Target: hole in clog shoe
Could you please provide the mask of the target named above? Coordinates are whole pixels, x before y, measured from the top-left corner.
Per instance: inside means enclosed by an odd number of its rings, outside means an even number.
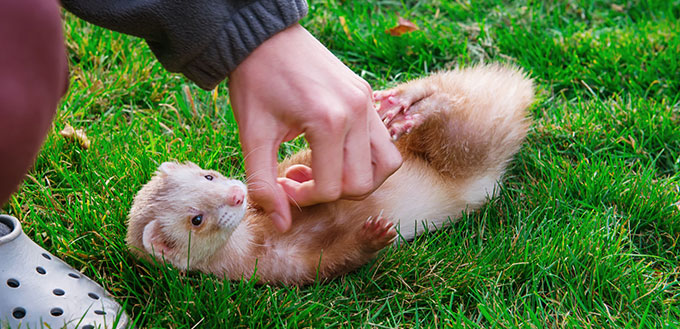
[[[51,257],[46,253],[42,253],[42,255],[45,259],[50,260],[51,260]]]
[[[7,280],[7,285],[12,288],[18,288],[20,286],[20,282],[17,280],[13,278],[11,278]]]
[[[100,297],[96,294],[92,292],[88,293],[88,296],[93,299],[98,300]]]
[[[53,316],[57,317],[62,315],[63,314],[63,310],[62,309],[57,307],[50,310],[50,314]]]
[[[5,223],[4,222],[0,222],[0,237],[1,237],[8,234],[12,231],[12,227],[11,227]]]
[[[36,266],[36,272],[42,275],[46,274],[46,270],[42,267],[38,266],[37,268]]]
[[[94,326],[89,324],[84,326],[83,325],[82,329],[94,329]]]
[[[26,310],[22,307],[17,307],[13,310],[12,314],[14,318],[19,319],[23,319],[26,314]]]
[[[100,315],[105,315],[106,313],[105,311],[101,310],[95,310],[94,313]]]
[[[74,272],[68,274],[68,276],[69,276],[76,279],[80,279],[80,275],[76,273],[72,273]]]
[[[65,291],[61,289],[58,288],[53,290],[53,294],[57,296],[63,296],[65,293]]]

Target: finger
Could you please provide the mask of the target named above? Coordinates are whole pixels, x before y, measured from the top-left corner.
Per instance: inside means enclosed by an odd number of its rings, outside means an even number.
[[[281,187],[288,197],[288,201],[293,205],[299,209],[301,207],[309,204],[302,204],[298,203],[297,199],[298,199],[297,195],[299,190],[300,190],[303,183],[294,180],[287,177],[278,177],[277,182]]]
[[[285,193],[282,188],[278,185],[276,180],[277,172],[277,158],[278,144],[274,139],[252,138],[242,138],[243,151],[245,155],[244,159],[246,170],[249,194],[254,202],[261,207],[271,218],[278,231],[285,232],[291,227],[291,214]]]
[[[319,203],[326,202],[335,201],[341,196],[342,188],[342,168],[344,152],[343,153],[344,138],[345,134],[344,129],[340,124],[336,124],[336,127],[327,130],[321,129],[310,130],[305,135],[312,151],[312,171],[314,175],[314,180],[309,181],[299,184],[287,184],[283,186],[287,194],[294,199],[295,203],[301,206],[307,206]]]
[[[402,161],[402,157],[399,151],[392,141],[390,136],[379,116],[376,112],[369,113],[369,123],[371,143],[371,156],[373,167],[373,177],[375,189],[377,188],[391,175],[401,166]]]
[[[342,197],[352,199],[361,199],[366,195],[373,191],[377,187],[374,183],[371,159],[371,144],[370,140],[368,116],[375,113],[370,102],[366,104],[367,110],[362,117],[355,119],[352,126],[345,139],[343,165],[343,176]]]

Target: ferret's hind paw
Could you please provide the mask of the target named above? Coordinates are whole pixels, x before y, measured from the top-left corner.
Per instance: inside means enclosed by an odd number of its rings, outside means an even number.
[[[393,242],[397,238],[397,233],[393,222],[383,217],[375,218],[371,217],[364,223],[359,235],[359,239],[364,245],[367,250],[371,252],[376,252],[384,248]]]

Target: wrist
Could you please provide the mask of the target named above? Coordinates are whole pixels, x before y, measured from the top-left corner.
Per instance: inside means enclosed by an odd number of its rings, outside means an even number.
[[[294,24],[307,14],[307,5],[305,0],[259,0],[239,9],[229,20],[223,23],[221,28],[215,36],[213,41],[202,50],[199,55],[186,62],[181,67],[167,68],[171,71],[180,71],[191,80],[204,89],[212,89],[223,80],[231,75],[233,71],[261,45],[277,34]]]
[[[296,55],[294,51],[305,47],[306,39],[314,38],[311,34],[298,23],[295,23],[290,26],[280,31],[265,41],[256,48],[233,70],[229,74],[229,80],[248,74],[255,74],[258,72],[270,72],[270,68],[284,68],[280,60],[287,58],[295,58]]]

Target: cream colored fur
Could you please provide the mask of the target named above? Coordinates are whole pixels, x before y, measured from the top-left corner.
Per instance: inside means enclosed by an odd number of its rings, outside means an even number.
[[[258,281],[285,284],[303,284],[344,273],[364,264],[392,240],[381,234],[366,229],[366,220],[381,215],[397,224],[403,237],[410,240],[427,229],[438,229],[460,217],[462,213],[477,209],[496,193],[507,164],[519,149],[526,135],[530,122],[526,110],[533,100],[533,83],[520,70],[502,65],[481,65],[476,67],[439,73],[403,84],[381,93],[391,96],[407,105],[411,114],[418,118],[418,125],[398,140],[397,145],[404,158],[403,166],[377,190],[363,201],[339,201],[293,210],[293,227],[286,233],[279,233],[254,203],[246,209],[225,209],[221,200],[234,183],[215,172],[204,170],[194,165],[163,164],[153,179],[138,192],[130,213],[128,242],[133,251],[143,257],[153,256],[168,261],[179,268],[202,271],[233,279],[252,276],[257,268]],[[311,165],[310,151],[303,151],[283,161],[278,168],[281,175],[292,165]],[[225,211],[244,218],[237,225],[222,227],[216,224]],[[190,220],[198,212],[206,214],[206,225],[202,228],[191,227]],[[208,184],[202,177],[208,173],[219,178],[220,184]]]

